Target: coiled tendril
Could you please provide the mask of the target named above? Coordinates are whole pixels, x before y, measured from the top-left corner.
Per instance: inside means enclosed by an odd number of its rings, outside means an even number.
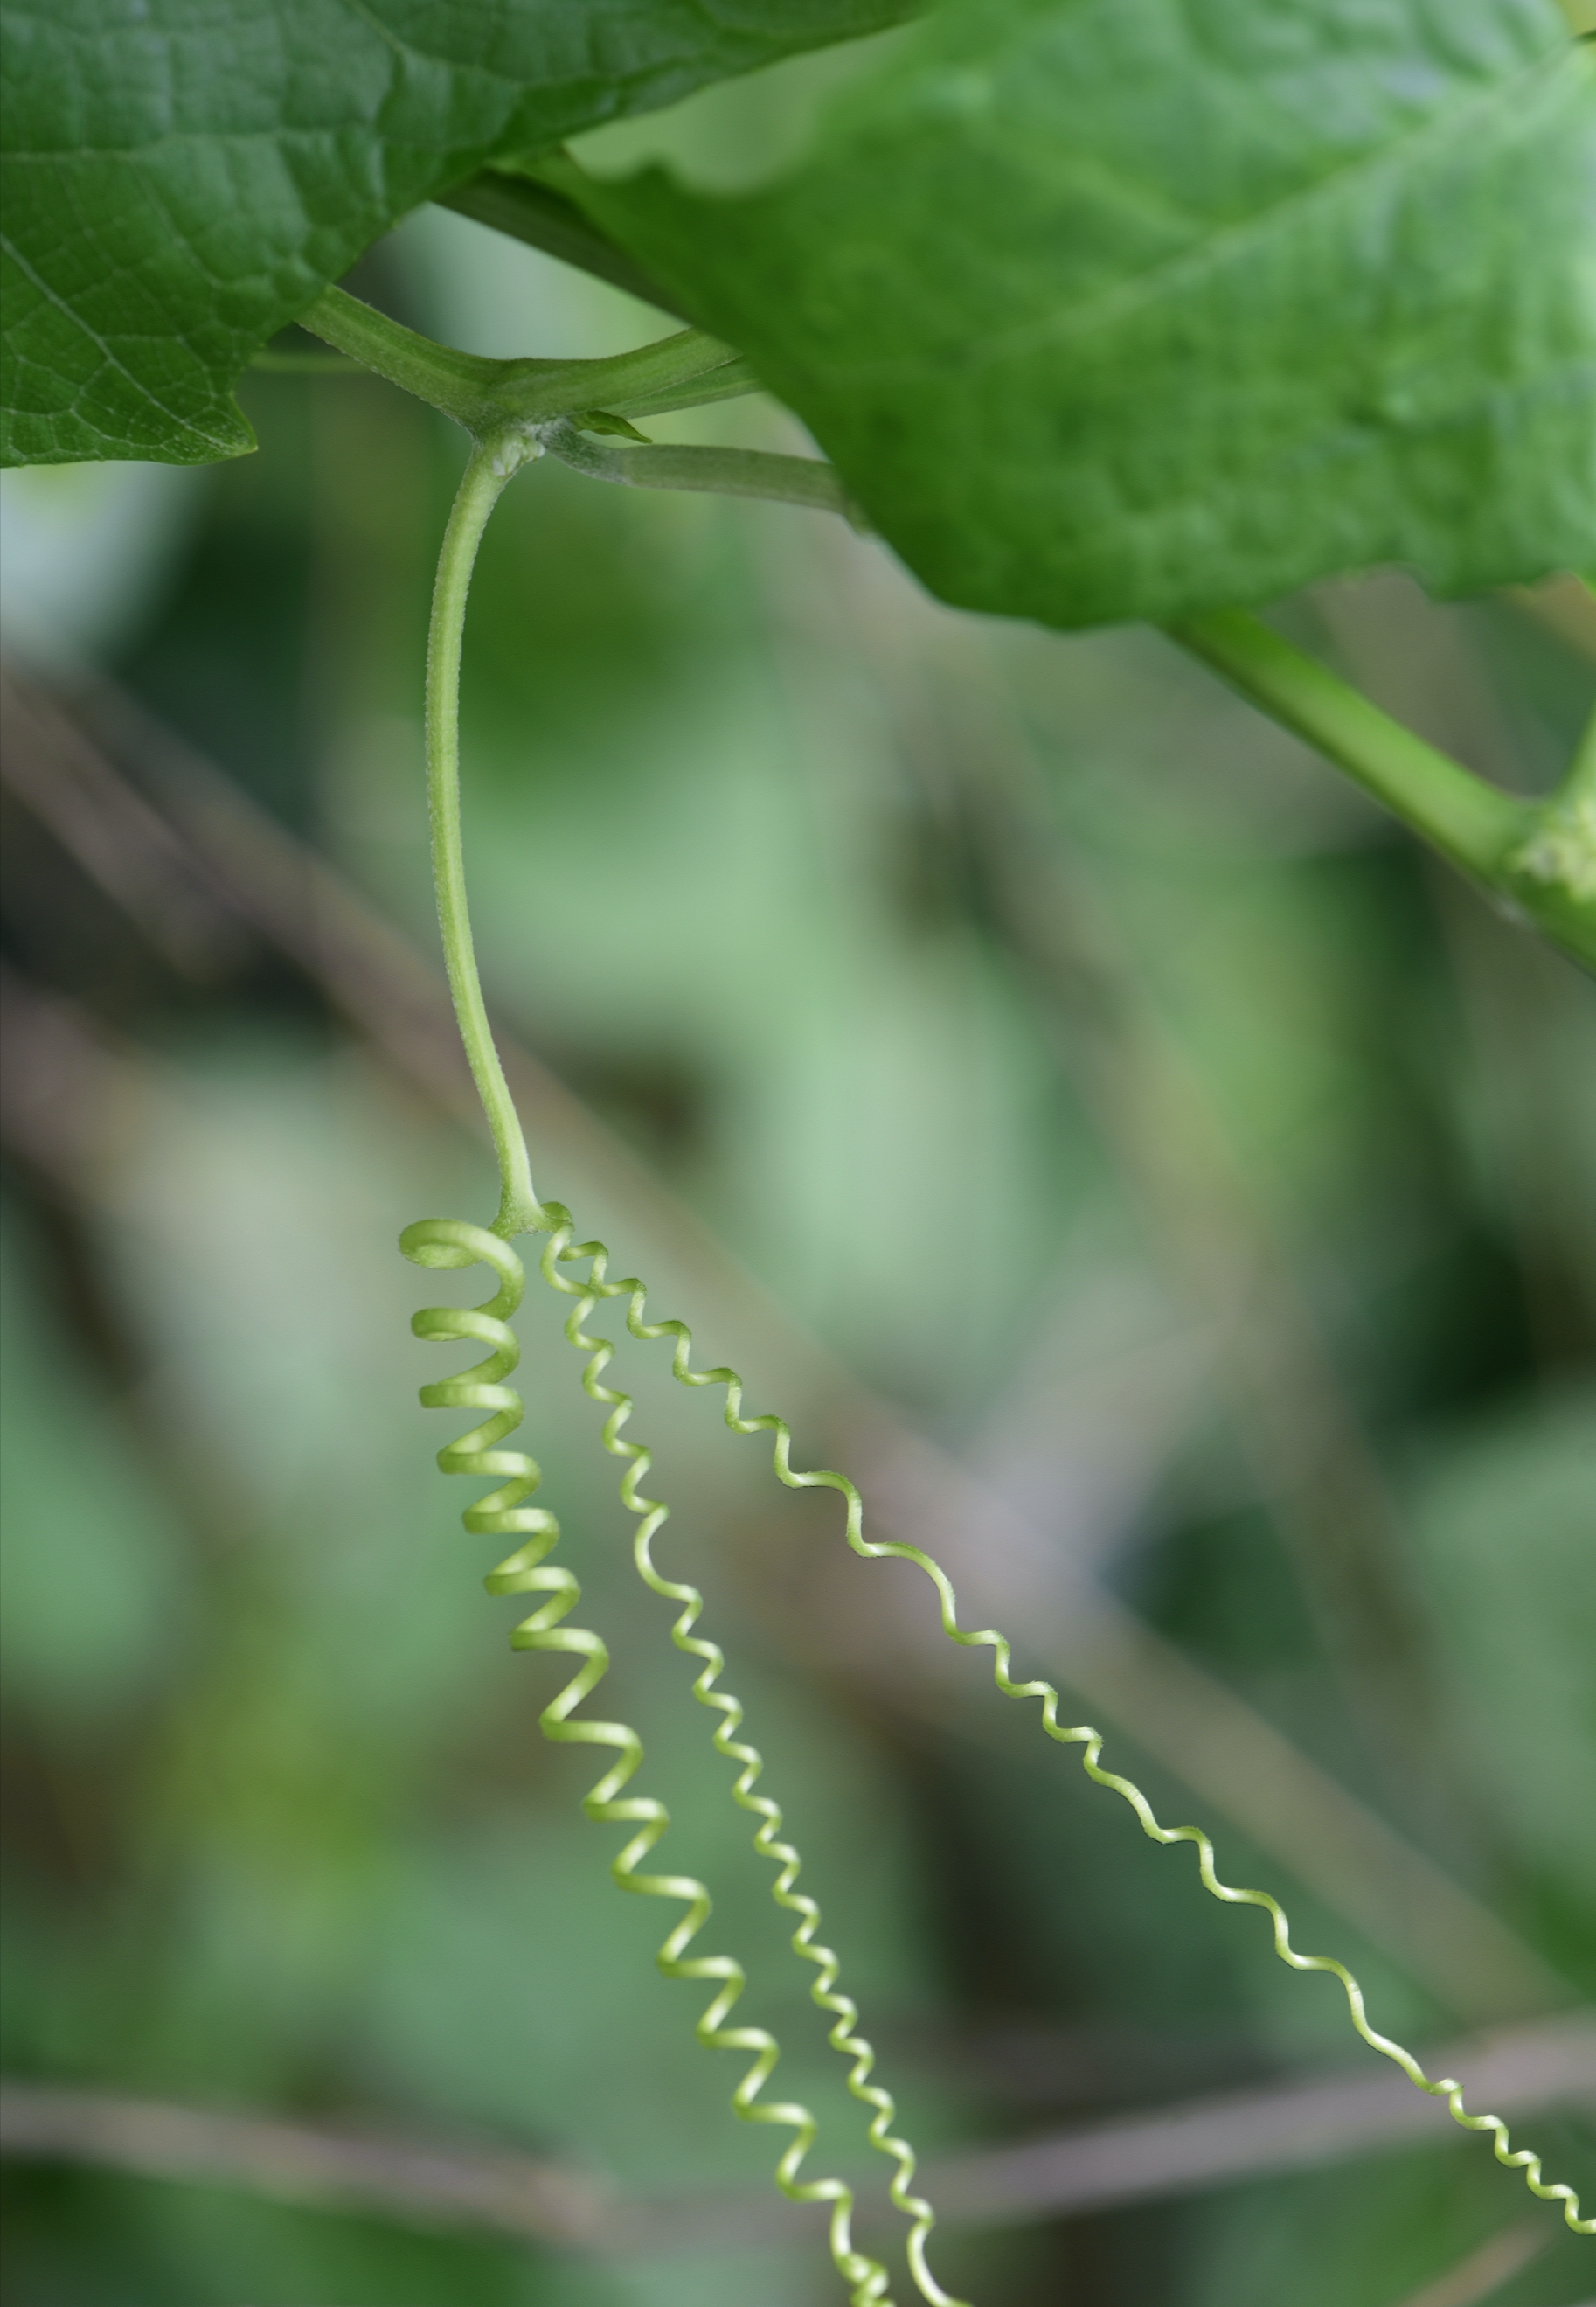
[[[1561,2202],[1566,2225],[1576,2234],[1596,2235],[1596,2218],[1581,2217],[1578,2192],[1564,2183],[1544,2183],[1540,2157],[1529,2148],[1512,2149],[1508,2125],[1496,2114],[1469,2113],[1461,2086],[1454,2078],[1431,2080],[1410,2051],[1369,2025],[1362,1991],[1351,1972],[1335,1958],[1299,1953],[1291,1944],[1289,1920],[1278,1901],[1267,1892],[1224,1884],[1215,1873],[1214,1843],[1197,1826],[1162,1826],[1144,1794],[1130,1780],[1100,1766],[1103,1736],[1090,1725],[1066,1726],[1059,1721],[1060,1693],[1046,1680],[1014,1681],[1009,1672],[1011,1644],[997,1629],[966,1630],[958,1622],[957,1599],[950,1579],[932,1557],[908,1542],[866,1538],[862,1496],[847,1476],[831,1470],[797,1471],[791,1464],[792,1435],[785,1421],[773,1412],[742,1416],[742,1380],[729,1366],[697,1372],[691,1368],[691,1330],[680,1319],[646,1320],[647,1288],[639,1278],[607,1279],[607,1250],[600,1241],[575,1242],[570,1214],[558,1203],[543,1205],[555,1229],[540,1261],[544,1278],[562,1294],[573,1294],[573,1285],[557,1272],[561,1262],[591,1260],[588,1282],[576,1286],[585,1301],[566,1328],[572,1343],[588,1349],[601,1342],[574,1334],[588,1308],[597,1299],[626,1296],[628,1331],[641,1341],[673,1340],[673,1375],[687,1387],[725,1386],[725,1424],[736,1435],[772,1434],[774,1472],[788,1488],[830,1488],[845,1500],[845,1537],[853,1551],[868,1559],[897,1558],[912,1562],[930,1579],[937,1593],[943,1633],[961,1647],[991,1649],[995,1685],[1008,1698],[1040,1701],[1042,1728],[1051,1739],[1082,1747],[1081,1766],[1091,1780],[1120,1796],[1130,1806],[1146,1837],[1163,1845],[1188,1842],[1197,1849],[1200,1881],[1209,1893],[1225,1904],[1256,1906],[1269,1915],[1277,1957],[1299,1972],[1327,1972],[1343,1986],[1354,2028],[1366,2043],[1398,2065],[1416,2088],[1446,2102],[1454,2120],[1464,2129],[1490,2134],[1497,2162],[1522,2171],[1532,2192],[1543,2200]],[[583,1382],[599,1400],[621,1400],[592,1382],[609,1355],[589,1364]]]
[[[725,2024],[747,1985],[743,1968],[730,1955],[687,1955],[713,1909],[711,1894],[696,1878],[638,1871],[671,1825],[667,1808],[653,1797],[622,1794],[644,1759],[641,1739],[629,1725],[572,1716],[609,1669],[608,1650],[596,1632],[563,1624],[580,1599],[580,1586],[568,1568],[545,1560],[560,1533],[553,1514],[525,1504],[542,1481],[536,1461],[523,1451],[498,1446],[522,1422],[522,1398],[505,1380],[519,1364],[520,1348],[509,1322],[525,1291],[522,1262],[501,1237],[466,1221],[426,1219],[406,1229],[399,1248],[415,1264],[438,1270],[486,1264],[500,1279],[497,1293],[479,1308],[425,1308],[411,1318],[416,1336],[442,1343],[470,1340],[491,1349],[483,1362],[419,1390],[423,1406],[487,1412],[485,1419],[438,1452],[442,1471],[493,1479],[501,1485],[463,1512],[461,1521],[472,1533],[521,1536],[526,1541],[490,1573],[484,1582],[493,1594],[544,1593],[548,1599],[511,1632],[512,1648],[563,1653],[582,1661],[573,1677],[542,1711],[539,1726],[550,1741],[612,1747],[617,1759],[582,1799],[589,1819],[637,1829],[609,1869],[618,1886],[634,1894],[682,1901],[688,1910],[668,1934],[655,1960],[666,1978],[716,1982],[716,1991],[695,2026],[704,2047],[750,2053],[752,2062],[732,2096],[733,2109],[744,2123],[787,2126],[795,2134],[777,2164],[776,2182],[790,2200],[831,2205],[830,2248],[856,2307],[888,2303],[888,2271],[851,2243],[854,2191],[839,2177],[802,2181],[799,2173],[819,2131],[815,2117],[800,2103],[761,2100],[760,2095],[781,2054],[768,2029]],[[747,1784],[761,1766],[753,1750],[743,1748]],[[780,1827],[780,1812],[768,1803],[767,1834]],[[820,1949],[812,1958],[830,1962],[826,1985],[835,1977],[835,1959]],[[780,1854],[796,1875],[798,1854],[783,1849]],[[853,2005],[838,1996],[831,2005],[854,2016]],[[870,2060],[869,2045],[850,2044]]]
[[[695,1699],[723,1716],[712,1737],[717,1751],[741,1765],[733,1799],[761,1819],[753,1847],[779,1868],[771,1893],[776,1903],[802,1918],[789,1943],[796,1954],[818,1967],[811,1998],[834,2019],[828,2037],[832,2047],[852,2062],[847,2084],[852,2096],[873,2110],[868,2131],[871,2144],[897,2165],[888,2189],[894,2206],[913,2223],[905,2248],[916,2286],[933,2307],[966,2307],[943,2290],[926,2262],[925,2246],[936,2218],[929,2202],[910,2191],[917,2160],[909,2142],[893,2133],[897,2105],[888,2090],[871,2080],[877,2060],[872,2045],[858,2031],[859,2011],[852,1999],[836,1989],[841,1964],[835,1951],[817,1940],[822,1913],[814,1898],[795,1889],[803,1861],[793,1843],[780,1840],[784,1815],[776,1801],[753,1790],[766,1766],[757,1748],[734,1737],[745,1717],[742,1703],[730,1692],[716,1687],[725,1664],[719,1646],[693,1634],[705,1605],[696,1587],[664,1578],[652,1559],[652,1540],[669,1516],[669,1506],[642,1495],[638,1486],[653,1463],[647,1447],[621,1438],[634,1406],[631,1397],[602,1383],[614,1350],[609,1341],[586,1334],[584,1325],[599,1299],[641,1291],[636,1282],[606,1282],[607,1254],[600,1242],[569,1248],[570,1217],[561,1205],[549,1203],[545,1213],[561,1226],[544,1254],[541,1271],[553,1288],[579,1300],[564,1325],[567,1341],[589,1357],[581,1376],[584,1390],[610,1412],[601,1433],[605,1448],[628,1462],[620,1494],[629,1510],[641,1518],[634,1539],[634,1562],[651,1591],[682,1606],[671,1632],[676,1647],[705,1662],[692,1686]],[[557,1259],[586,1256],[593,1261],[587,1282],[572,1282],[559,1273]],[[713,1382],[678,1367],[677,1373],[691,1386]],[[636,1334],[655,1336],[681,1325],[663,1325]]]

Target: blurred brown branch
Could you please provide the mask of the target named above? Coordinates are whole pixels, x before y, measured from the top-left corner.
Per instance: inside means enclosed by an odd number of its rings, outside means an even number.
[[[179,2181],[226,2184],[300,2201],[365,2205],[412,2223],[464,2225],[571,2249],[628,2256],[813,2238],[814,2213],[756,2190],[625,2198],[554,2161],[475,2147],[439,2145],[13,2080],[0,2086],[0,2152],[12,2158],[72,2162]],[[1359,2159],[1371,2153],[1458,2142],[1446,2109],[1390,2070],[1333,2075],[1189,2102],[1008,2146],[939,2158],[925,2166],[924,2183],[947,2227],[1005,2226],[1200,2191],[1213,2186]],[[1596,2018],[1583,2013],[1439,2049],[1429,2062],[1430,2071],[1461,2074],[1473,2104],[1509,2114],[1596,2102]],[[1534,2224],[1499,2237],[1407,2307],[1464,2307],[1533,2255]]]
[[[1246,1703],[1136,1619],[1094,1582],[1060,1570],[1057,1543],[952,1458],[909,1430],[795,1323],[515,1036],[499,1030],[506,1072],[543,1168],[580,1177],[586,1218],[645,1239],[663,1284],[691,1320],[734,1341],[751,1388],[846,1439],[861,1467],[875,1525],[932,1544],[972,1585],[972,1607],[1023,1613],[1031,1655],[1398,1961],[1446,2007],[1474,2021],[1557,2006],[1570,1992],[1529,1945],[1308,1759]],[[187,888],[199,919],[222,907],[292,958],[402,1077],[473,1130],[482,1127],[439,971],[334,870],[130,701],[101,688],[67,706],[12,673],[0,691],[4,778],[30,807],[37,794],[56,836],[135,921],[154,920],[172,888]],[[97,1116],[102,1087],[152,1074],[65,1002],[13,984],[8,1000],[17,1037],[6,1108],[11,1142],[90,1190],[106,1151]],[[904,1705],[946,1709],[947,1674],[982,1671],[943,1645],[923,1596],[905,1613],[902,1589],[877,1571],[862,1625],[875,1670],[897,1650]],[[842,1637],[829,1623],[825,1640],[834,1666]]]
[[[1596,596],[1581,579],[1568,573],[1549,579],[1536,587],[1509,587],[1505,596],[1524,613],[1535,619],[1589,659],[1596,662]]]
[[[1488,2240],[1444,2273],[1400,2302],[1399,2307],[1474,2307],[1543,2253],[1557,2233],[1549,2220],[1532,2218],[1517,2223]]]
[[[245,945],[235,905],[149,802],[122,777],[99,750],[41,687],[16,677],[0,663],[0,727],[5,785],[52,834],[78,866],[125,913],[169,965],[184,977],[212,978],[239,959]]]
[[[1042,2209],[1061,2212],[1186,2192],[1240,2178],[1325,2165],[1395,2146],[1444,2145],[1455,2130],[1443,2105],[1415,2090],[1398,2071],[1382,2065],[1188,2103],[1163,2112],[1128,2116],[1083,2131],[949,2160],[928,2174],[941,2216],[962,2225],[994,2222]],[[1471,2105],[1512,2115],[1562,2105],[1596,2105],[1596,2015],[1583,2013],[1437,2049],[1425,2061],[1428,2072],[1462,2079]]]
[[[201,2109],[131,2097],[8,2081],[0,2086],[0,2152],[11,2158],[82,2164],[181,2182],[222,2183],[296,2202],[369,2206],[414,2222],[485,2228],[557,2245],[591,2243],[605,2217],[606,2194],[580,2174],[524,2155],[442,2148],[318,2128],[259,2115]]]

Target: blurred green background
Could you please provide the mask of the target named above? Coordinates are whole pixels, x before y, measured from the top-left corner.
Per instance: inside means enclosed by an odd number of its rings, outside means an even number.
[[[1490,912],[1322,765],[1146,632],[1062,639],[940,612],[869,541],[791,510],[615,492],[543,466],[518,479],[487,540],[467,640],[467,845],[485,981],[506,1027],[568,1086],[529,1097],[535,1170],[751,1387],[794,1420],[797,1463],[849,1463],[883,1532],[930,1532],[1030,1671],[1057,1675],[1166,1817],[1209,1822],[1227,1878],[1278,1889],[1305,1944],[1358,1968],[1377,2024],[1428,2047],[1596,1995],[1596,1013],[1588,982]],[[730,2120],[734,2063],[692,2043],[701,1994],[654,1973],[666,1909],[619,1896],[579,1802],[593,1764],[537,1737],[556,1668],[518,1656],[432,1454],[455,1428],[414,1400],[450,1363],[407,1332],[434,1288],[394,1248],[414,1217],[492,1213],[491,1168],[399,945],[369,944],[365,1017],[344,965],[377,913],[432,960],[418,709],[429,565],[462,456],[458,435],[371,379],[257,373],[244,386],[261,453],[203,473],[117,467],[6,476],[7,640],[30,699],[6,793],[4,2069],[11,2077],[537,2157],[684,2211],[670,2249],[587,2251],[22,2156],[5,2176],[14,2307],[800,2307],[840,2296],[820,2230],[758,2227],[776,2138]],[[792,1497],[650,1348],[618,1357],[672,1514],[661,1566],[697,1580],[909,2135],[933,2161],[1222,2093],[1369,2071],[1336,1988],[1276,1964],[1260,1917],[1229,1912],[951,1651],[914,1574],[849,1560],[834,1497]],[[949,2226],[934,2263],[982,2307],[1395,2307],[1527,2215],[1546,2246],[1489,2291],[1506,2307],[1569,2307],[1596,2288],[1590,2253],[1441,2116],[1413,2143],[1063,2215],[1041,2207]],[[807,2094],[824,2120],[817,2172],[871,2160],[658,1602],[632,1576],[627,1516],[553,1297],[534,1279],[522,1320],[528,1444],[614,1667],[595,1710],[636,1721],[675,1823],[660,1863],[708,1874],[718,1905],[704,1942],[750,1964],[747,2014],[783,2037],[777,2095]],[[1391,576],[1328,587],[1276,613],[1395,710],[1504,783],[1544,787],[1596,694],[1596,639],[1567,590],[1439,610]],[[417,327],[485,353],[606,353],[658,331],[656,316],[454,216],[426,210],[369,259],[353,285]],[[1300,1855],[1334,1841],[1305,1775],[1277,1836],[1256,1806],[1276,1733],[1506,1926],[1468,1966],[1343,1904]],[[1514,2120],[1556,2175],[1596,2184],[1596,2122],[1567,2105]],[[659,434],[803,447],[780,412],[750,402],[661,425]],[[294,845],[251,845],[241,795]]]

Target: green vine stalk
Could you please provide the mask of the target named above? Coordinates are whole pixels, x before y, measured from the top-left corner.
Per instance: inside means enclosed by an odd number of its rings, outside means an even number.
[[[425,739],[429,823],[433,884],[451,999],[474,1081],[492,1132],[503,1188],[493,1231],[506,1239],[545,1223],[534,1190],[524,1140],[488,1023],[470,927],[461,835],[459,769],[460,665],[466,602],[480,541],[493,508],[514,471],[541,450],[533,434],[507,426],[475,446],[451,510],[438,562],[427,643]]]
[[[1330,759],[1451,862],[1589,967],[1596,970],[1596,737],[1588,730],[1563,783],[1543,801],[1530,801],[1506,793],[1414,734],[1256,617],[1242,611],[1222,611],[1190,619],[1171,628],[1171,636],[1226,679],[1249,701]]]

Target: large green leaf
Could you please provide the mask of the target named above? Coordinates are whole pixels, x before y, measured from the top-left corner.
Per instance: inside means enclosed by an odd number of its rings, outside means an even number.
[[[13,0],[4,12],[4,461],[135,457],[191,463],[239,453],[253,441],[229,390],[251,354],[402,214],[495,154],[548,146],[583,127],[671,100],[705,81],[896,21],[906,0]]]
[[[836,102],[796,172],[735,199],[693,193],[658,171],[583,191],[585,203],[709,329],[738,344],[810,425],[883,533],[935,592],[957,604],[1075,626],[1263,599],[1331,570],[1402,561],[1443,594],[1580,565],[1596,544],[1596,56],[1575,47],[1552,0],[951,0]]]

